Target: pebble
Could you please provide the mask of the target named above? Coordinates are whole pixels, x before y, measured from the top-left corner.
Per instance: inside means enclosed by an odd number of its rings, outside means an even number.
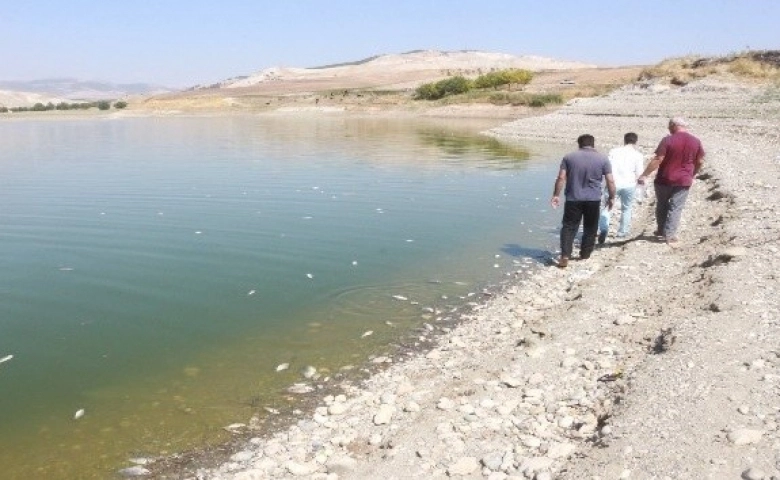
[[[481,459],[481,463],[487,468],[493,471],[497,471],[500,469],[503,462],[503,453],[499,452],[494,452],[485,456]]]
[[[750,468],[742,472],[741,477],[744,480],[763,480],[767,479],[766,474],[762,471],[755,468]]]
[[[328,473],[334,473],[340,475],[344,475],[354,470],[357,465],[357,460],[351,457],[344,455],[340,455],[331,458],[327,461],[326,466]]]
[[[328,413],[331,415],[341,415],[348,411],[348,406],[344,403],[334,403],[328,407]]]
[[[521,380],[506,374],[500,377],[500,381],[504,384],[511,388],[517,388],[523,385],[524,384]]]
[[[478,460],[474,457],[462,457],[448,467],[447,471],[448,475],[453,476],[465,476],[471,474],[479,469],[479,464]]]
[[[455,403],[450,399],[446,397],[442,397],[437,404],[437,408],[441,410],[449,410],[455,407]]]
[[[736,445],[741,445],[754,444],[759,442],[763,436],[764,432],[760,430],[746,429],[738,429],[729,433],[727,437],[729,441]]]
[[[291,461],[285,464],[285,468],[294,476],[302,476],[311,475],[316,470],[315,466],[308,464],[303,464]]]
[[[396,410],[394,406],[386,404],[382,404],[372,420],[375,425],[382,425],[389,424]]]

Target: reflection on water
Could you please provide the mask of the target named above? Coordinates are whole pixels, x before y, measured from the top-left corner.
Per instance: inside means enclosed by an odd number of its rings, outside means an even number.
[[[528,160],[532,155],[527,149],[520,146],[499,142],[496,138],[473,134],[455,134],[443,129],[440,130],[425,130],[420,132],[423,143],[433,145],[449,156],[460,158],[466,155],[478,153],[486,159],[503,161],[499,164],[494,162],[489,166],[496,167],[500,165],[506,168],[517,168],[511,160],[518,161]]]
[[[487,125],[382,118],[269,116],[253,117],[148,118],[6,121],[0,136],[0,356],[15,355],[0,366],[0,460],[5,478],[105,478],[135,456],[158,456],[225,439],[223,426],[253,418],[266,423],[269,409],[289,411],[300,401],[285,390],[291,383],[305,381],[300,371],[312,364],[323,378],[345,375],[430,318],[426,308],[462,305],[479,286],[497,282],[518,269],[518,260],[549,248],[557,219],[545,206],[557,162],[536,147],[505,146],[473,134]]]

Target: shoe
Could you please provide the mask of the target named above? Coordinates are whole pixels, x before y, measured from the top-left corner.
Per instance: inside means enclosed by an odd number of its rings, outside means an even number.
[[[608,232],[604,231],[598,234],[598,244],[604,244],[606,241],[607,233]]]
[[[674,237],[670,237],[666,239],[666,242],[669,247],[673,249],[676,249],[680,247],[680,243],[678,239]]]
[[[564,256],[561,256],[558,261],[557,264],[558,268],[566,268],[568,265],[568,257]]]
[[[579,258],[581,260],[586,260],[590,258],[590,254],[581,254]]]

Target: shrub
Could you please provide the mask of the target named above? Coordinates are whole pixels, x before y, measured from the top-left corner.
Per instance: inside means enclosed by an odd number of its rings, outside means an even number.
[[[96,103],[99,110],[106,110],[110,109],[110,102],[106,101],[100,101]]]
[[[415,99],[432,100],[436,100],[442,98],[443,96],[442,92],[437,88],[436,84],[432,83],[427,83],[419,86],[415,91]]]
[[[472,82],[461,76],[456,76],[437,82],[444,96],[460,94],[468,92],[472,87]]]
[[[447,96],[460,94],[468,92],[472,87],[472,82],[461,76],[455,76],[433,83],[422,84],[415,90],[415,99],[433,100],[437,100]]]
[[[127,107],[127,102],[123,101],[118,101],[114,103],[114,108],[117,109],[123,109]]]
[[[497,88],[504,85],[519,84],[526,85],[533,79],[533,74],[531,71],[522,69],[506,69],[504,70],[494,71],[480,76],[475,79],[474,84],[475,88]]]

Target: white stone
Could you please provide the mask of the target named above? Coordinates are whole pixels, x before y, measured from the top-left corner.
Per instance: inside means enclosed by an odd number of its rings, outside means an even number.
[[[544,457],[531,457],[533,458],[528,458],[523,461],[520,467],[520,471],[521,471],[527,475],[530,474],[534,474],[541,471],[548,470],[552,466],[553,462],[552,458]]]
[[[373,423],[376,425],[382,425],[389,424],[396,410],[394,406],[385,404],[381,404],[379,408],[373,419]]]
[[[762,471],[755,468],[750,468],[742,472],[741,477],[744,480],[764,480],[768,478],[766,474]]]
[[[570,428],[573,424],[574,422],[574,418],[570,416],[565,416],[561,418],[560,418],[557,423],[559,427],[566,429]]]
[[[761,439],[764,432],[759,430],[745,429],[738,429],[729,433],[727,437],[734,445],[742,445],[753,444],[758,443]]]
[[[500,376],[500,381],[511,388],[516,388],[522,386],[523,384],[522,380],[520,380],[508,374],[504,374]]]
[[[449,410],[455,407],[455,403],[450,399],[446,397],[442,397],[437,404],[437,408],[441,409],[442,410]]]
[[[471,474],[479,469],[479,463],[476,457],[462,457],[448,467],[447,471],[448,475],[453,476],[463,476]]]
[[[335,473],[341,475],[347,474],[355,469],[357,465],[357,460],[351,457],[344,455],[340,455],[327,460],[326,467],[329,473]]]
[[[413,401],[409,401],[404,407],[404,411],[412,413],[416,412],[420,412],[421,408],[417,403]]]
[[[348,409],[348,406],[344,403],[334,403],[328,407],[328,413],[331,415],[340,415],[344,414]]]
[[[238,462],[246,462],[255,457],[255,453],[251,451],[240,451],[230,457],[231,461]]]
[[[527,435],[522,437],[521,438],[521,443],[525,446],[529,448],[538,448],[541,444],[541,440],[533,436]]]
[[[571,455],[576,450],[576,446],[574,444],[566,442],[552,444],[545,455],[554,459],[565,458]]]
[[[285,468],[294,476],[303,476],[310,475],[316,471],[316,467],[310,464],[302,464],[292,461],[285,464]]]

